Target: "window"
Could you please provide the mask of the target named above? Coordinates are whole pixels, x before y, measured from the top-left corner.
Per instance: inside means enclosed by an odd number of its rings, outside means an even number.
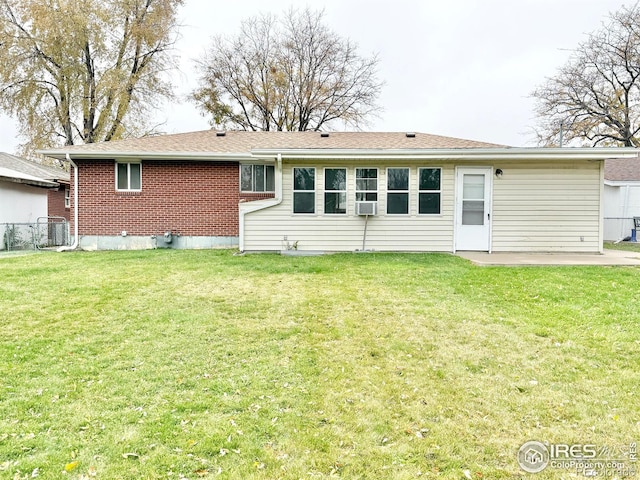
[[[65,208],[70,208],[70,188],[65,188],[64,195],[64,202]]]
[[[356,168],[356,201],[377,201],[377,184],[378,172],[376,168]]]
[[[315,213],[315,168],[311,167],[300,168],[296,166],[293,170],[293,213],[307,214],[311,214]]]
[[[273,165],[241,165],[241,191],[246,192],[275,192],[275,170]]]
[[[116,189],[123,191],[131,190],[132,191],[137,191],[141,190],[141,163],[116,163]]]
[[[409,168],[387,168],[387,214],[409,214]]]
[[[324,182],[325,187],[324,200],[324,214],[346,214],[346,205],[347,201],[346,186],[346,169],[342,168],[326,168]]]
[[[441,214],[441,168],[419,168],[419,214]]]

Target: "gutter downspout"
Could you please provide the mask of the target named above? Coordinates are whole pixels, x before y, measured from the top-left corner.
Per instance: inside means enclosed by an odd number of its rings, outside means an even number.
[[[78,211],[78,188],[79,182],[78,178],[79,174],[77,165],[73,161],[70,156],[69,153],[65,153],[66,158],[74,169],[74,241],[72,245],[68,246],[63,246],[57,249],[58,252],[62,252],[66,251],[75,250],[78,246],[79,242],[78,225],[78,220],[79,216]]]
[[[267,203],[261,203],[260,205],[240,204],[239,209],[239,251],[244,253],[245,227],[245,215],[257,211],[279,205],[282,201],[283,194],[282,167],[282,157],[281,153],[278,153],[276,158],[275,173],[275,198]]]

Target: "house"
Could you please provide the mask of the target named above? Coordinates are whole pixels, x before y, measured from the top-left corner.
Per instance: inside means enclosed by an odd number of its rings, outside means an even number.
[[[86,249],[170,248],[206,248],[235,245],[242,251],[429,251],[452,252],[462,250],[497,251],[601,252],[603,240],[603,176],[605,159],[636,157],[634,148],[512,148],[486,143],[419,133],[333,132],[219,132],[212,130],[51,149],[40,153],[72,163],[73,232],[79,246]]]
[[[50,167],[33,162],[5,153],[0,153],[0,249],[7,249],[7,225],[12,225],[12,231],[28,224],[47,223],[51,217],[55,217],[64,223],[69,221],[70,216],[69,193],[69,173],[61,169]]]
[[[606,160],[604,178],[604,241],[616,241],[630,237],[634,226],[633,217],[640,217],[640,158],[636,156],[632,158],[619,158]]]

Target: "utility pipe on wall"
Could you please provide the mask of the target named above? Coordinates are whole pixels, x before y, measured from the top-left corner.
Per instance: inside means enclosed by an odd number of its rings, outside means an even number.
[[[65,154],[67,160],[69,161],[74,170],[74,241],[72,245],[68,246],[64,246],[57,249],[58,252],[62,252],[76,249],[79,243],[78,224],[78,220],[79,216],[78,211],[78,188],[79,182],[78,180],[79,174],[77,165],[75,164],[68,153]]]

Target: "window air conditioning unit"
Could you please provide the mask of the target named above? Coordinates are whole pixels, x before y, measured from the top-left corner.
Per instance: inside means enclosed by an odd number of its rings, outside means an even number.
[[[369,215],[377,215],[377,201],[361,201],[356,203],[356,215],[362,215],[360,216]]]

